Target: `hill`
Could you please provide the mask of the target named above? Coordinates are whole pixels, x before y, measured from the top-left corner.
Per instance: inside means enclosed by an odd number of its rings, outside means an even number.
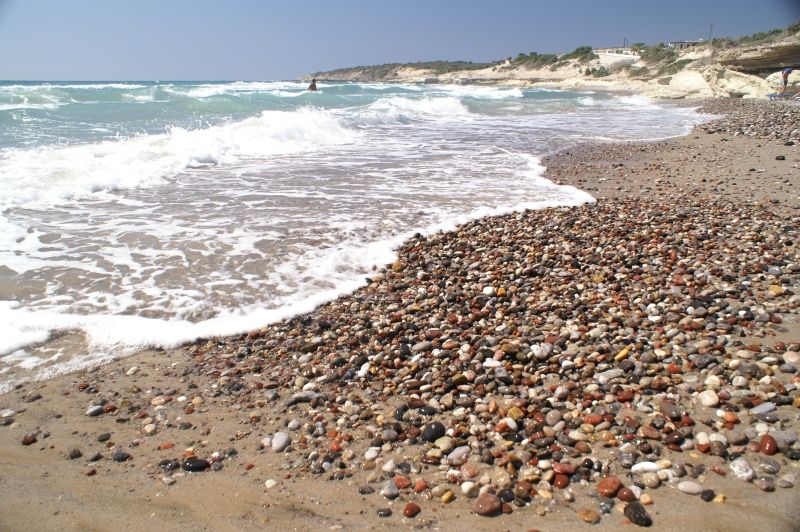
[[[625,51],[626,57],[583,46],[564,54],[521,53],[516,56],[488,63],[476,63],[465,61],[435,61],[361,66],[314,73],[308,75],[322,81],[391,82],[459,84],[491,84],[550,87],[572,89],[622,90],[659,98],[762,97],[780,87],[779,70],[785,66],[800,66],[800,21],[788,27],[737,38],[720,38],[683,49],[677,49],[661,43],[655,45],[635,44]],[[800,71],[789,76],[793,88],[800,86]]]

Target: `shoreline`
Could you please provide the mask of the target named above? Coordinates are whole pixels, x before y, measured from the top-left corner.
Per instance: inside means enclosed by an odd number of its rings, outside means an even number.
[[[731,407],[743,428],[767,422],[751,417],[736,390],[753,388],[757,401],[788,396],[777,409],[784,432],[798,431],[796,373],[780,371],[800,342],[797,291],[799,271],[788,267],[798,228],[798,136],[773,125],[797,122],[797,107],[766,102],[708,104],[731,107],[731,115],[685,137],[665,141],[584,146],[546,158],[546,178],[593,193],[598,204],[511,214],[472,221],[451,232],[413,239],[398,249],[399,261],[374,277],[369,285],[308,313],[245,335],[200,341],[176,350],[145,352],[87,371],[22,386],[0,398],[4,426],[0,427],[0,481],[5,493],[0,521],[8,529],[53,527],[144,529],[156,522],[165,529],[208,526],[215,529],[344,527],[417,526],[482,529],[578,527],[583,509],[598,512],[599,529],[615,529],[624,522],[624,502],[612,503],[611,514],[600,517],[593,491],[604,474],[573,468],[590,456],[632,489],[623,461],[663,457],[683,466],[685,479],[728,495],[725,504],[708,503],[669,487],[638,489],[654,501],[644,506],[659,530],[690,523],[690,528],[747,529],[755,525],[788,531],[797,487],[763,491],[736,478],[728,459],[693,448],[676,450],[668,445],[698,439],[697,432],[671,442],[687,416],[708,432],[726,435],[725,456],[741,453],[755,466],[767,455],[751,449],[758,438],[733,439],[734,427],[715,419],[714,409],[697,404],[700,389],[729,392],[717,402]],[[716,303],[686,316],[673,289],[693,298],[717,298],[701,288],[748,283],[723,299],[751,301],[770,318],[742,320]],[[506,485],[514,497],[531,498],[527,507],[507,506],[514,513],[487,519],[471,513],[475,499],[464,493],[464,478],[499,494]],[[219,471],[180,474],[158,465],[162,460],[180,460],[189,450]],[[782,440],[773,484],[798,471],[798,445]],[[635,309],[628,293],[665,304],[680,325],[671,339],[655,329],[672,319],[668,313],[647,314],[647,304]],[[705,381],[736,375],[739,365],[760,367],[743,388],[724,381],[712,387]],[[625,414],[641,421],[635,431],[651,448],[627,449]],[[427,442],[423,432],[435,420],[450,430],[450,441]],[[709,335],[691,323],[713,313],[727,325]],[[378,494],[400,477],[428,490],[402,487],[396,500]],[[289,451],[278,453],[259,448],[275,448],[278,431],[291,436]],[[778,261],[779,274],[756,271],[765,256]],[[465,465],[446,458],[463,444],[470,448]],[[682,521],[668,514],[678,504],[692,507]],[[418,516],[403,518],[406,501],[422,507]],[[606,255],[584,258],[584,250],[612,246]],[[574,503],[557,483],[567,474]],[[672,398],[683,411],[676,419],[666,406]],[[85,415],[92,403],[108,411],[98,416]],[[599,386],[589,398],[578,393],[586,384]],[[120,451],[132,455],[132,461],[114,461]],[[384,507],[394,511],[388,519],[375,516]],[[554,424],[538,417],[561,412]],[[364,457],[370,447],[379,447],[377,458]],[[705,366],[696,364],[698,355],[713,359]],[[711,466],[727,472],[725,477],[707,472]],[[708,268],[705,253],[722,266]],[[598,378],[619,367],[623,375]],[[757,123],[752,135],[737,134]],[[603,321],[615,332],[597,330]],[[37,441],[19,445],[28,434]],[[648,372],[630,380],[638,368]]]

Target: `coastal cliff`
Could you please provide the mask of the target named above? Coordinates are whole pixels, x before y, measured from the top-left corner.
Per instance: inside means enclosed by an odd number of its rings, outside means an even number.
[[[780,88],[780,68],[800,65],[800,22],[785,29],[736,39],[719,39],[682,50],[675,50],[660,44],[649,48],[641,44],[636,62],[625,61],[609,66],[587,47],[578,48],[573,53],[558,55],[533,53],[490,63],[435,61],[431,62],[354,67],[314,73],[308,76],[323,81],[339,81],[540,86],[565,89],[589,89],[626,91],[654,98],[685,99],[728,97],[749,98],[762,98]],[[796,71],[789,78],[790,90],[800,89],[800,72]]]

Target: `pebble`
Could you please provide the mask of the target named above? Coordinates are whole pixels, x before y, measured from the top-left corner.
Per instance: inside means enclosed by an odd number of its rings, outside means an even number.
[[[703,492],[704,488],[702,485],[696,482],[688,480],[678,482],[677,489],[682,492],[691,495],[697,495]]]
[[[100,415],[104,413],[104,407],[101,405],[91,405],[86,411],[86,415],[91,417],[95,417]]]
[[[399,490],[395,482],[391,479],[386,481],[382,488],[380,492],[381,495],[388,499],[396,499],[399,495]]]
[[[774,455],[778,450],[778,446],[777,442],[774,437],[768,434],[764,434],[761,438],[759,447],[761,452],[766,455]]]
[[[405,506],[404,505],[403,515],[408,518],[412,518],[419,514],[421,510],[420,506],[413,502],[407,502]]]
[[[710,407],[716,407],[719,403],[719,398],[717,394],[714,390],[705,390],[698,395],[698,399],[703,406]]]
[[[583,509],[578,512],[578,517],[583,521],[591,524],[595,524],[600,523],[601,517],[599,513],[591,509]]]
[[[124,451],[118,450],[112,454],[112,460],[115,462],[124,462],[132,459],[132,455]]]
[[[622,483],[619,478],[613,475],[610,475],[599,481],[596,488],[597,492],[606,497],[613,498],[616,494],[622,486]]]
[[[642,527],[650,527],[653,523],[652,519],[645,509],[642,504],[637,501],[634,501],[627,504],[624,509],[624,514],[632,523]]]
[[[739,479],[744,481],[748,481],[752,480],[755,474],[753,468],[745,458],[741,457],[736,459],[730,463],[730,468],[734,475]]]
[[[465,463],[469,457],[471,450],[470,446],[464,445],[466,446],[460,446],[456,448],[448,454],[447,459],[448,464],[452,466],[459,466]]]
[[[753,482],[757,487],[763,491],[770,492],[775,491],[776,484],[773,478],[765,477],[758,477]]]
[[[635,474],[639,474],[651,472],[657,472],[663,468],[654,462],[645,461],[634,464],[631,468],[631,472]]]
[[[477,514],[483,516],[489,516],[494,515],[500,512],[502,504],[496,495],[486,492],[479,495],[475,500],[472,506],[472,511]]]
[[[460,486],[462,494],[469,498],[473,498],[477,496],[479,492],[479,487],[477,483],[470,481],[464,481]]]
[[[292,441],[291,437],[288,433],[284,432],[276,432],[272,438],[271,444],[271,448],[273,452],[280,453],[284,451],[288,448]]]
[[[207,460],[196,458],[187,458],[182,464],[182,469],[188,472],[201,472],[207,470],[211,464]]]
[[[444,437],[446,430],[443,424],[437,421],[433,421],[426,424],[423,428],[420,436],[423,441],[429,442],[433,442],[439,438]]]

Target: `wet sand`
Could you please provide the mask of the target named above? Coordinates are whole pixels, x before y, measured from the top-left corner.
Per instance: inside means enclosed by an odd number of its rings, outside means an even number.
[[[444,530],[552,530],[636,528],[624,513],[627,502],[612,498],[610,513],[600,516],[599,481],[613,474],[631,489],[643,480],[622,462],[669,460],[658,467],[678,479],[640,490],[653,501],[643,506],[657,530],[796,530],[800,521],[800,487],[781,487],[780,479],[800,478],[799,444],[784,441],[800,430],[798,377],[791,367],[800,344],[798,232],[800,228],[800,135],[778,122],[798,123],[798,107],[779,103],[710,102],[711,110],[731,115],[682,138],[659,143],[586,146],[547,159],[548,179],[585,189],[599,199],[597,205],[504,216],[471,223],[453,233],[414,239],[399,250],[399,261],[376,274],[369,286],[304,316],[239,337],[200,341],[176,350],[144,352],[95,369],[21,386],[0,398],[0,529],[9,530],[186,530],[434,528]],[[474,500],[461,492],[466,479],[499,496],[507,486],[515,498],[491,518],[473,514]],[[688,480],[714,491],[715,503],[678,491],[677,483]],[[737,479],[731,464],[741,454],[757,471],[753,482]],[[206,472],[168,471],[189,455],[208,461]],[[579,467],[562,490],[553,471],[558,462]],[[450,447],[471,446],[467,465],[448,465]],[[433,421],[443,423],[452,441],[424,441]],[[764,454],[763,429],[780,436],[777,454]],[[773,401],[779,404],[770,418],[758,419],[748,409]],[[701,406],[698,393],[713,389],[720,393],[720,407]],[[701,432],[725,436],[725,449],[703,447]],[[289,433],[292,443],[284,452],[271,451],[277,432]],[[388,481],[402,487],[394,500],[379,494]],[[592,526],[578,516],[582,510],[596,511],[601,522]],[[415,518],[402,516],[408,501],[421,507]],[[555,409],[566,425],[544,418]],[[701,314],[694,300],[713,300]],[[588,456],[599,470],[580,466]],[[393,515],[379,518],[377,510],[389,508]],[[86,415],[93,404],[104,413]],[[692,301],[688,316],[680,301]],[[378,458],[364,455],[375,446]]]

